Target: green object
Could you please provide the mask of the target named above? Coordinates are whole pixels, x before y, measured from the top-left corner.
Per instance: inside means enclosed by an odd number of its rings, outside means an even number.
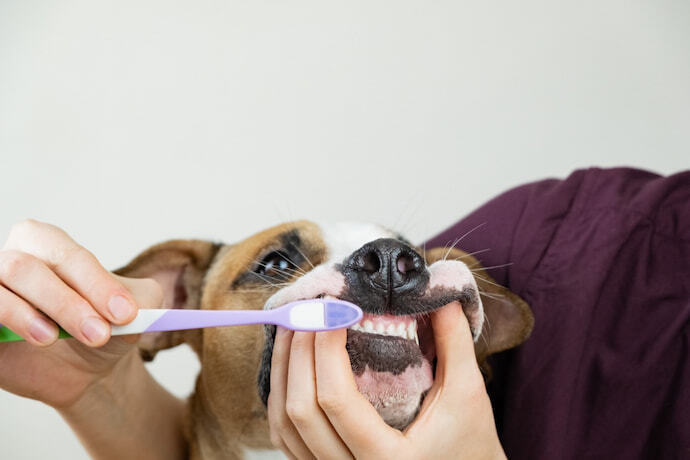
[[[21,341],[26,340],[5,326],[0,326],[0,342],[8,342]],[[61,328],[59,328],[59,333],[58,338],[68,338],[73,337],[69,333],[65,331]]]

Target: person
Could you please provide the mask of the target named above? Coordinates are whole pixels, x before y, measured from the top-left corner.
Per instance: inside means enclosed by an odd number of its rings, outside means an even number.
[[[500,195],[426,243],[428,247],[457,243],[464,251],[476,253],[493,277],[529,302],[536,318],[532,337],[519,348],[491,357],[493,375],[486,391],[474,359],[467,324],[457,304],[442,308],[432,319],[439,351],[436,381],[413,425],[403,434],[387,427],[355,389],[344,346],[344,331],[306,335],[282,331],[277,335],[275,351],[309,371],[293,377],[287,369],[278,369],[269,401],[269,421],[273,442],[291,457],[306,458],[327,453],[337,458],[358,457],[513,458],[681,458],[690,453],[690,381],[690,256],[690,171],[667,177],[628,168],[592,169],[576,171],[564,180],[547,180],[521,186]],[[181,431],[182,406],[148,375],[132,345],[135,338],[108,339],[107,329],[95,325],[94,321],[127,322],[139,306],[160,304],[160,293],[150,281],[119,279],[102,268],[94,257],[55,227],[29,221],[15,227],[0,255],[0,323],[7,324],[34,345],[4,344],[0,349],[0,388],[43,401],[58,409],[94,457],[103,458],[137,454],[153,458],[182,458],[185,454]],[[80,343],[66,341],[44,348],[56,338],[56,328],[39,310],[67,329]],[[320,382],[330,389],[327,398],[316,397]],[[154,435],[159,440],[153,447],[147,442]]]

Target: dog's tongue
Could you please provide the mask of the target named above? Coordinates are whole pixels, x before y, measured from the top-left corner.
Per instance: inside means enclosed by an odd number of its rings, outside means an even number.
[[[375,371],[367,366],[363,372],[355,378],[358,389],[371,403],[387,423],[395,428],[402,429],[410,423],[415,415],[423,394],[430,389],[433,383],[432,367],[426,359],[422,359],[420,364],[408,366],[403,372],[396,375],[387,371]]]

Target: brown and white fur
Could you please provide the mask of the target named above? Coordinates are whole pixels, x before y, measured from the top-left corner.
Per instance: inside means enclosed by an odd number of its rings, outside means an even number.
[[[433,382],[435,355],[428,313],[453,301],[461,301],[474,338],[477,360],[482,368],[487,355],[519,345],[529,336],[533,322],[532,312],[524,301],[506,289],[495,284],[474,258],[456,249],[435,249],[420,251],[399,235],[377,225],[352,223],[328,225],[299,221],[275,226],[235,244],[222,244],[197,240],[172,240],[149,248],[116,273],[134,277],[151,277],[159,281],[165,293],[165,308],[245,309],[273,308],[290,301],[328,296],[351,301],[359,305],[365,313],[363,320],[348,330],[347,347],[358,387],[389,425],[403,430],[414,418],[425,394]],[[193,395],[189,399],[185,430],[192,459],[241,458],[248,449],[271,449],[265,403],[268,395],[271,357],[275,327],[240,326],[236,327],[144,334],[139,343],[143,358],[152,359],[158,351],[186,342],[195,350],[202,364]]]

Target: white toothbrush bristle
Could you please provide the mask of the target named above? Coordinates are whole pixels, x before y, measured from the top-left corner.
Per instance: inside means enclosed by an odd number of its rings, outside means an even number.
[[[324,302],[314,301],[312,302],[306,302],[291,308],[289,316],[290,318],[290,322],[295,328],[304,329],[308,329],[323,328],[325,325],[325,306]]]

